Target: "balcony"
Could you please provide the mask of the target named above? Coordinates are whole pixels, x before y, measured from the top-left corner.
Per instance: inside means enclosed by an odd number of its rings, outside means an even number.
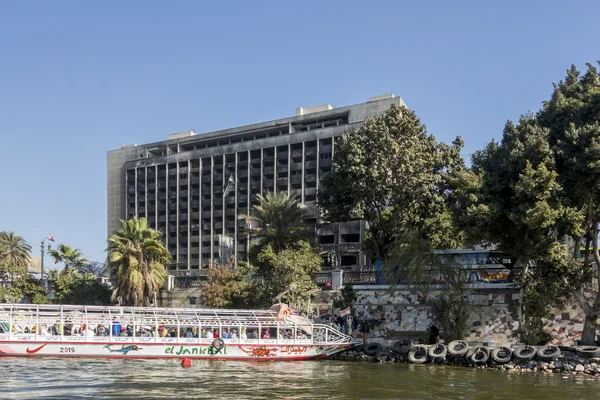
[[[312,169],[316,168],[317,164],[317,161],[315,160],[313,161],[306,161],[305,164],[305,169]]]

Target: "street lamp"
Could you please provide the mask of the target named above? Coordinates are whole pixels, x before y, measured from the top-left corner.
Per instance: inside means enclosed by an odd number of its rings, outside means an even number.
[[[48,240],[48,242],[53,242],[55,241],[52,235],[51,234],[41,240],[41,261],[40,259],[41,266],[41,272],[40,279],[44,281],[44,254],[45,256],[44,245],[45,241]],[[48,252],[50,249],[50,243],[48,243]]]

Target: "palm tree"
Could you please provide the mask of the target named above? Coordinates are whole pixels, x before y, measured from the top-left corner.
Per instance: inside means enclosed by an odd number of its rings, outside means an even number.
[[[21,269],[27,269],[30,260],[31,246],[27,243],[23,237],[16,235],[11,231],[0,232],[0,264],[9,267]]]
[[[49,254],[54,258],[55,264],[60,262],[64,263],[65,267],[65,273],[69,273],[73,268],[78,270],[85,265],[88,261],[82,254],[79,249],[74,249],[69,246],[64,244],[60,244],[56,250],[50,250]]]
[[[149,306],[151,297],[165,284],[168,277],[165,265],[171,261],[171,255],[160,239],[163,234],[149,227],[146,219],[135,217],[127,221],[121,220],[122,227],[108,238],[108,266],[110,274],[115,280],[115,286],[113,292],[113,301],[120,295],[128,303],[138,306]]]
[[[305,224],[304,220],[310,217],[305,207],[294,198],[285,193],[279,192],[280,193],[267,192],[266,196],[258,195],[259,204],[253,206],[250,215],[240,215],[239,218],[244,219],[251,230],[255,238],[259,240],[260,248],[270,243],[275,253],[295,244],[302,240],[308,240],[310,236]]]

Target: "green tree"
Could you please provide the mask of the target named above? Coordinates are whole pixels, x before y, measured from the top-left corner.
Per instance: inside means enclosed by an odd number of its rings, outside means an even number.
[[[89,261],[84,257],[79,249],[73,249],[71,246],[63,244],[59,244],[57,249],[49,250],[49,254],[54,258],[55,264],[62,262],[66,270],[74,269],[78,271]]]
[[[17,269],[26,271],[29,264],[31,251],[31,246],[27,243],[23,237],[16,235],[11,231],[0,232],[0,264],[9,267],[13,267]]]
[[[266,196],[258,195],[259,204],[253,206],[250,215],[242,215],[238,218],[244,219],[251,228],[251,233],[254,239],[258,240],[258,248],[261,249],[269,244],[276,253],[303,240],[309,240],[310,236],[304,221],[309,216],[306,210],[297,200],[285,193],[279,192],[280,193],[267,192]]]
[[[574,294],[586,315],[582,343],[593,344],[600,308],[600,298],[596,294],[590,299],[583,295],[583,288],[599,272],[591,263],[600,261],[598,254],[598,222],[600,203],[600,105],[598,98],[600,78],[595,67],[588,65],[587,72],[581,76],[574,66],[567,72],[566,79],[554,85],[554,93],[537,114],[523,116],[517,125],[507,122],[501,143],[493,142],[473,156],[473,169],[459,178],[463,185],[457,190],[458,220],[468,231],[471,238],[497,244],[500,248],[517,258],[517,267],[524,268],[520,279],[523,305],[519,308],[523,340],[535,341],[541,334],[540,328],[552,305],[560,304],[564,297]],[[580,257],[581,248],[584,248],[584,258]]]
[[[200,299],[202,306],[221,308],[249,308],[256,303],[259,289],[257,283],[251,279],[251,274],[249,270],[243,267],[233,265],[232,260],[226,265],[221,265],[217,264],[211,265],[208,274],[207,281],[203,282],[200,289]]]
[[[390,255],[390,264],[399,266],[388,272],[392,282],[401,282],[416,289],[432,305],[432,313],[436,318],[443,338],[448,341],[464,338],[467,332],[467,323],[473,309],[468,299],[470,288],[469,276],[471,272],[470,268],[465,268],[452,253],[446,253],[442,251],[435,251],[430,240],[414,234],[412,238],[405,236],[402,242],[397,243]]]
[[[324,178],[318,197],[319,204],[329,222],[342,222],[355,219],[367,220],[369,227],[366,234],[367,249],[372,257],[385,261],[391,250],[402,237],[416,232],[433,243],[434,247],[453,247],[461,241],[460,232],[454,232],[448,205],[451,199],[450,179],[465,166],[460,154],[463,143],[459,137],[450,146],[437,141],[420,121],[415,112],[405,107],[392,106],[379,116],[367,119],[362,127],[353,132],[342,135],[336,144],[331,173]]]
[[[108,268],[115,281],[115,286],[113,292],[113,299],[120,295],[126,302],[136,306],[149,306],[152,297],[165,283],[168,277],[165,267],[171,260],[171,255],[164,244],[160,241],[161,233],[149,227],[146,219],[135,217],[127,221],[121,220],[122,227],[108,238]]]
[[[21,295],[20,297],[25,297],[29,303],[38,304],[46,304],[50,302],[47,297],[47,293],[46,289],[44,285],[40,280],[35,278],[31,275],[27,274],[27,275],[19,277],[16,281],[14,285],[17,290],[20,291]]]
[[[263,296],[265,305],[275,302],[281,302],[288,303],[291,307],[299,310],[308,311],[309,297],[309,291],[318,288],[313,280],[313,274],[319,271],[322,263],[322,258],[310,246],[308,242],[301,241],[290,247],[279,252],[275,252],[270,244],[266,245],[258,255],[258,268],[264,273],[265,281]]]
[[[344,285],[342,289],[338,298],[333,301],[333,307],[339,309],[344,309],[352,306],[358,297],[358,293],[353,289],[352,285]]]
[[[60,304],[95,305],[107,305],[111,303],[111,291],[109,287],[97,281],[93,274],[83,274],[75,270],[70,270],[64,269],[56,273],[57,279],[53,281],[56,301]]]

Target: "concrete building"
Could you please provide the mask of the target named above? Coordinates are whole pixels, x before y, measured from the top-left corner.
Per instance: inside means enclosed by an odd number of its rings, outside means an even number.
[[[379,114],[392,105],[405,105],[402,99],[390,94],[371,98],[368,102],[351,106],[336,108],[326,105],[308,108],[297,108],[296,116],[292,117],[203,134],[192,132],[173,134],[165,141],[141,145],[126,145],[107,154],[108,180],[108,234],[120,227],[119,219],[127,219],[135,216],[148,218],[150,225],[164,233],[163,238],[173,256],[170,274],[180,276],[190,269],[192,276],[200,275],[209,262],[231,254],[243,261],[246,257],[248,231],[243,220],[238,219],[239,215],[248,213],[252,205],[257,203],[257,194],[264,194],[268,191],[285,192],[295,197],[306,206],[312,216],[307,222],[314,227],[318,245],[325,259],[350,270],[367,263],[361,248],[365,222],[357,221],[339,224],[328,223],[320,219],[316,203],[316,197],[321,180],[331,169],[331,159],[335,151],[336,138],[346,131],[352,131],[362,125],[367,117]]]

